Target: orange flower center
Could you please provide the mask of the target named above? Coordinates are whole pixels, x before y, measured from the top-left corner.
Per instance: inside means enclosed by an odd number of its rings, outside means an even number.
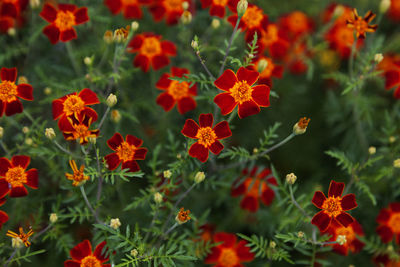
[[[400,213],[394,213],[396,214],[392,214],[388,222],[388,226],[390,227],[392,231],[396,233],[400,233]]]
[[[152,57],[161,54],[162,50],[160,41],[155,37],[147,37],[149,38],[145,38],[142,45],[140,49],[140,53],[146,56],[151,58]]]
[[[186,82],[172,81],[168,89],[168,93],[176,100],[179,100],[184,97],[188,96],[189,86],[190,85]]]
[[[138,3],[138,0],[122,0],[122,5],[125,6],[130,5],[134,5]]]
[[[102,265],[101,263],[96,257],[92,256],[88,256],[81,260],[81,262],[80,267],[101,267]]]
[[[269,46],[273,43],[278,40],[278,29],[276,25],[268,25],[265,34],[262,35],[262,41],[263,45],[268,46]]]
[[[75,95],[71,95],[67,97],[68,98],[64,101],[63,108],[63,112],[64,112],[66,116],[71,116],[69,115],[80,113],[84,108],[85,104],[81,98],[79,96]]]
[[[213,4],[215,5],[219,5],[224,6],[227,4],[228,0],[213,0]]]
[[[220,266],[228,267],[232,267],[235,266],[240,263],[239,260],[239,259],[235,251],[231,248],[225,248],[227,249],[223,249],[219,258],[218,262]]]
[[[246,195],[248,195],[258,198],[260,194],[263,190],[265,190],[266,184],[265,186],[265,182],[261,182],[260,180],[261,179],[255,178],[250,177],[245,180],[245,185],[248,190],[247,191]],[[261,183],[261,192],[260,191],[260,183]]]
[[[368,23],[360,17],[358,17],[354,22],[354,29],[359,33],[364,33],[368,28]]]
[[[196,135],[196,138],[200,139],[198,141],[199,143],[207,148],[209,147],[216,141],[217,137],[214,131],[211,127],[200,127]]]
[[[76,124],[78,125],[73,125],[75,132],[74,130],[73,135],[74,139],[78,139],[79,138],[85,140],[90,137],[96,137],[94,134],[93,135],[89,129],[89,127],[83,124]]]
[[[182,0],[164,0],[164,4],[168,11],[169,10],[178,11],[182,11],[183,9],[183,5],[182,5],[184,1]]]
[[[298,12],[299,11],[292,13],[292,14],[288,19],[288,23],[290,28],[293,32],[298,33],[304,31],[306,31],[308,27],[307,22],[307,18],[302,12]]]
[[[250,6],[252,7],[248,7],[248,8],[242,18],[242,19],[249,29],[250,28],[256,27],[260,26],[260,24],[263,18],[263,11],[259,8],[255,6]]]
[[[121,160],[124,162],[129,161],[133,159],[136,148],[135,146],[130,144],[126,142],[124,142],[117,148],[116,152],[120,159]]]
[[[232,96],[235,100],[237,102],[240,104],[244,102],[249,101],[252,97],[252,93],[253,89],[252,88],[247,82],[248,81],[239,81],[235,83],[235,84],[230,90],[230,92]]]
[[[23,168],[18,166],[19,167],[9,168],[5,175],[5,179],[11,186],[12,187],[19,187],[23,186],[23,184],[27,183],[27,174],[26,174],[24,169]]]
[[[339,215],[342,211],[341,204],[341,197],[328,197],[324,202],[322,206],[322,207],[326,212],[329,215],[335,217]]]
[[[15,100],[16,99],[15,95],[17,94],[17,86],[14,82],[8,81],[2,81],[0,84],[0,100],[4,102],[11,102]]]
[[[57,15],[55,22],[54,22],[56,26],[61,32],[73,28],[71,27],[75,25],[75,16],[72,12],[68,11],[59,11],[58,10]]]
[[[336,231],[336,235],[342,235],[346,236],[347,244],[351,243],[355,238],[355,234],[352,228],[353,227],[348,226],[347,228],[343,227],[338,228]]]

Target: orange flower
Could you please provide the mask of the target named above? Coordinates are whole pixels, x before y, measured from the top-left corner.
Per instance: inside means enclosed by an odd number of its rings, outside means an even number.
[[[139,67],[146,73],[149,69],[151,65],[155,71],[169,64],[170,63],[169,56],[176,56],[176,48],[175,44],[169,41],[161,41],[161,36],[150,33],[143,33],[135,36],[129,43],[127,51],[131,53],[137,53],[137,54],[133,62],[134,66]]]
[[[275,196],[275,192],[271,189],[269,185],[277,186],[277,181],[272,175],[270,169],[266,168],[256,175],[258,168],[254,167],[249,174],[247,169],[242,170],[242,175],[246,177],[244,180],[241,178],[237,179],[232,185],[231,194],[234,198],[240,195],[244,195],[243,199],[242,199],[240,204],[241,208],[247,210],[251,212],[256,212],[259,208],[259,198],[265,206],[270,205]],[[241,180],[242,182],[238,184]]]
[[[172,25],[177,23],[184,12],[183,3],[186,2],[190,5],[191,5],[191,1],[183,0],[153,0],[153,2],[150,7],[149,9],[152,14],[154,21],[158,22],[161,21],[165,16],[167,24]]]
[[[73,181],[72,185],[74,186],[78,186],[85,182],[85,181],[89,180],[89,176],[84,175],[84,165],[81,165],[80,169],[78,169],[75,161],[73,160],[69,160],[69,163],[73,171],[73,174],[65,173],[66,178]]]
[[[379,225],[376,230],[379,235],[384,243],[390,242],[394,237],[397,244],[400,244],[400,202],[396,202],[390,204],[388,208],[382,209],[376,219]]]
[[[400,1],[396,0],[391,0],[390,8],[389,9],[387,14],[392,20],[396,22],[400,22]]]
[[[15,83],[17,76],[17,68],[12,68],[8,69],[3,67],[0,71],[0,76],[1,80],[0,85],[0,117],[5,113],[6,116],[10,116],[23,111],[23,107],[21,102],[18,98],[31,101],[33,100],[33,89],[31,85],[27,84],[20,84],[16,85]]]
[[[361,251],[365,244],[358,239],[357,236],[364,236],[362,227],[356,220],[351,224],[347,227],[344,227],[334,220],[330,226],[324,234],[328,234],[332,236],[328,241],[336,241],[338,236],[341,235],[346,237],[346,243],[342,245],[337,243],[329,245],[332,246],[334,251],[340,254],[347,256],[349,251],[355,254]]]
[[[279,65],[276,65],[271,58],[264,56],[259,56],[253,63],[249,68],[255,71],[259,72],[260,75],[258,81],[259,84],[264,84],[270,87],[272,87],[272,77],[281,78],[282,78],[283,72],[283,67]]]
[[[107,6],[113,15],[115,15],[121,12],[123,13],[124,17],[128,19],[132,19],[134,18],[138,19],[142,18],[142,13],[141,6],[146,4],[150,4],[152,0],[104,0],[105,5]]]
[[[222,243],[211,248],[211,252],[205,259],[205,264],[213,264],[214,267],[224,267],[243,266],[242,263],[245,262],[250,262],[255,259],[254,253],[250,252],[250,248],[246,246],[247,242],[244,240],[240,240],[238,243],[236,236],[233,234],[222,232],[214,234],[213,239],[214,243]]]
[[[98,129],[94,130],[90,130],[90,127],[93,121],[93,118],[84,114],[78,115],[78,119],[72,116],[67,118],[66,120],[61,120],[59,125],[60,129],[63,133],[65,140],[79,140],[80,144],[83,145],[88,143],[90,138],[95,138],[100,134]]]
[[[328,198],[320,191],[316,191],[312,200],[312,203],[318,208],[322,210],[315,215],[312,219],[311,223],[315,225],[319,228],[321,232],[325,231],[331,224],[332,221],[335,220],[345,227],[349,226],[349,225],[355,221],[355,219],[347,213],[345,212],[353,209],[357,207],[357,205],[354,194],[348,194],[342,197],[342,195],[344,188],[344,183],[338,183],[332,180],[329,187],[328,194]]]
[[[30,162],[30,157],[24,155],[12,156],[11,161],[6,158],[0,158],[0,198],[2,198],[6,195],[9,194],[10,197],[22,197],[28,195],[28,191],[24,186],[25,184],[31,188],[36,189],[38,188],[38,174],[37,169],[29,169],[27,172],[26,170]]]
[[[157,88],[165,91],[157,97],[156,103],[163,107],[165,111],[170,111],[176,103],[180,114],[183,114],[187,112],[196,108],[196,102],[193,97],[197,95],[197,87],[195,83],[190,87],[188,82],[182,82],[170,80],[169,77],[182,77],[186,74],[190,74],[188,70],[183,68],[171,67],[171,74],[168,73],[164,73],[156,84]]]
[[[13,238],[18,238],[23,242],[26,247],[29,247],[31,244],[29,240],[29,237],[33,235],[33,230],[31,229],[25,234],[22,227],[19,227],[19,234],[16,233],[10,230],[7,231],[6,235]]]
[[[267,27],[262,30],[260,36],[258,36],[258,41],[259,51],[261,55],[268,49],[269,53],[271,57],[280,59],[284,57],[286,54],[290,44],[288,40],[287,34],[282,31],[276,24],[270,23]],[[252,40],[246,40],[249,42]]]
[[[279,22],[281,29],[287,33],[290,37],[291,40],[295,40],[304,35],[309,34],[312,32],[313,28],[313,21],[304,13],[300,11],[294,11],[282,17],[281,17]]]
[[[306,63],[305,62],[306,59],[311,57],[310,51],[309,51],[305,42],[300,42],[302,43],[296,43],[292,45],[283,59],[285,63],[285,68],[288,68],[291,73],[296,74],[301,74],[307,71],[308,67]]]
[[[221,90],[225,91],[224,93],[220,93],[214,98],[214,102],[221,108],[221,114],[226,115],[232,112],[238,104],[238,114],[239,118],[244,118],[248,116],[256,114],[260,112],[260,107],[268,107],[270,104],[269,100],[270,88],[265,85],[257,85],[253,86],[257,81],[259,77],[259,73],[256,71],[249,70],[243,67],[240,67],[236,74],[230,69],[225,70],[223,74],[214,82],[214,85]]]
[[[103,264],[109,260],[109,258],[107,255],[107,250],[109,249],[104,249],[106,242],[104,241],[97,245],[93,253],[91,244],[89,240],[85,240],[80,243],[70,250],[70,255],[73,260],[68,260],[64,262],[64,267],[79,267],[77,266],[84,267],[111,267],[111,264]]]
[[[357,11],[355,8],[353,9],[354,19],[347,20],[347,26],[350,28],[355,30],[357,38],[364,39],[366,36],[366,32],[374,32],[378,29],[378,25],[369,25],[370,22],[377,16],[370,11],[369,10],[363,18],[359,16],[358,15]]]
[[[79,8],[75,5],[69,4],[58,4],[57,8],[51,5],[46,3],[43,8],[42,12],[39,14],[42,18],[51,24],[47,26],[43,29],[43,33],[47,36],[52,44],[56,44],[60,39],[63,43],[77,38],[77,34],[73,26],[79,25],[85,23],[89,20],[86,7]]]
[[[191,219],[190,215],[189,217],[190,211],[191,210],[186,210],[186,212],[182,206],[180,209],[180,210],[177,215],[175,219],[178,224],[182,224],[185,223]]]
[[[202,8],[205,8],[210,7],[209,14],[212,16],[217,16],[221,18],[225,17],[225,7],[228,6],[228,7],[232,12],[236,12],[237,4],[238,0],[200,0],[202,5]]]

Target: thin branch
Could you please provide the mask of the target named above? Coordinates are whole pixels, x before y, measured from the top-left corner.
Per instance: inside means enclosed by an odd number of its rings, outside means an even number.
[[[239,24],[241,19],[241,16],[238,16],[235,27],[229,40],[229,42],[226,50],[225,53],[224,57],[223,62],[220,69],[219,74],[218,76],[222,76],[221,75],[224,70],[227,58],[230,51],[231,46],[233,42],[234,36],[235,36],[238,29]]]
[[[204,69],[210,77],[214,80],[216,80],[216,78],[214,76],[210,71],[206,65],[205,66],[205,61],[201,58],[200,53],[200,51],[196,51],[195,53],[201,64]]]
[[[93,215],[97,223],[102,224],[104,223],[100,221],[97,214],[96,213],[89,201],[85,192],[84,187],[83,185],[80,186],[80,190],[81,192],[83,197],[86,204]]]

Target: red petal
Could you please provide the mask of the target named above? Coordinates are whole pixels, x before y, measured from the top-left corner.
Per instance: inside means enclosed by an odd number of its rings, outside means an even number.
[[[331,223],[332,218],[327,214],[323,211],[320,211],[312,218],[311,223],[317,226],[321,232],[325,231]]]
[[[392,203],[389,205],[389,206],[392,211],[396,212],[400,212],[400,203],[396,202]]]
[[[108,146],[113,150],[116,151],[117,148],[121,145],[124,140],[121,134],[117,132],[107,141]]]
[[[138,148],[140,149],[136,149],[134,155],[134,159],[137,160],[144,160],[146,156],[148,150],[145,148]]]
[[[124,13],[124,17],[128,19],[138,19],[142,18],[142,12],[139,6],[137,5],[129,5],[125,7]]]
[[[157,70],[168,65],[170,61],[168,57],[165,55],[158,55],[154,57],[153,57],[151,61],[154,70]]]
[[[59,29],[55,26],[51,24],[51,25],[46,26],[43,30],[43,32],[49,39],[52,44],[56,44],[59,41],[60,37],[60,33]]]
[[[400,99],[400,87],[397,87],[393,93],[394,98],[399,99]]]
[[[27,84],[19,84],[17,87],[17,96],[23,99],[28,100],[33,100],[33,89],[31,85]]]
[[[73,132],[75,131],[71,123],[68,119],[68,118],[64,116],[62,117],[61,118],[58,123],[59,129],[63,132],[69,132],[67,133]]]
[[[55,120],[59,118],[63,113],[63,101],[59,100],[61,99],[57,99],[52,102],[52,107],[53,119]]]
[[[174,43],[170,41],[162,41],[161,43],[162,53],[174,56],[176,55],[176,47]]]
[[[16,81],[17,73],[17,68],[8,68],[2,67],[0,71],[0,76],[2,81],[9,81],[14,82]]]
[[[25,169],[27,168],[30,162],[30,158],[29,156],[21,155],[16,155],[18,156],[13,156],[11,160],[11,163],[13,167],[19,166]]]
[[[153,18],[156,22],[162,20],[162,19],[164,15],[166,10],[165,9],[163,6],[152,6],[151,8],[150,6],[150,11],[152,14]]]
[[[57,11],[53,6],[49,4],[45,4],[40,14],[39,15],[45,20],[50,23],[54,22],[57,16]]]
[[[62,42],[66,42],[77,38],[77,34],[75,29],[73,28],[66,30],[61,32],[60,35],[60,39]]]
[[[185,113],[195,109],[196,108],[196,104],[195,100],[191,97],[184,97],[178,101],[178,110],[180,114],[185,114]]]
[[[75,23],[76,25],[84,23],[88,21],[89,21],[88,12],[87,14],[88,10],[86,7],[82,7],[78,9],[77,9],[74,14],[75,16]]]
[[[91,243],[90,244],[89,240],[84,240],[73,248],[71,249],[70,254],[72,259],[75,260],[80,261],[87,256],[91,255],[92,254],[92,250]]]
[[[197,133],[199,129],[199,127],[197,123],[193,120],[191,119],[187,119],[183,128],[181,132],[184,136],[191,138],[196,138]]]
[[[221,250],[218,245],[217,247],[212,247],[211,249],[211,253],[204,259],[204,263],[209,264],[218,263],[221,254]]]
[[[313,204],[318,208],[322,209],[322,206],[324,202],[326,199],[326,198],[323,192],[319,191],[316,191],[314,194],[312,201]]]
[[[377,217],[376,221],[379,223],[384,223],[388,222],[391,216],[391,213],[386,209],[382,209]]]
[[[364,243],[357,239],[356,239],[352,242],[351,246],[352,245],[354,249],[353,248],[353,253],[357,253],[361,251],[365,245]]]
[[[247,81],[248,85],[252,85],[258,80],[259,74],[257,71],[253,71],[243,67],[240,67],[236,75],[238,80],[241,81]]]
[[[8,3],[3,1],[1,7],[1,12],[0,16],[6,16],[14,18],[17,18],[18,14],[18,11],[16,5],[12,3]]]
[[[135,36],[130,42],[128,46],[129,49],[133,50],[133,52],[135,52],[140,49],[143,43],[143,35],[141,34],[139,34]]]
[[[17,187],[12,187],[10,192],[9,195],[11,197],[23,197],[27,195],[28,195],[28,193],[27,189],[23,186],[19,186]]]
[[[38,187],[38,173],[37,169],[30,169],[30,170],[26,172],[27,176],[27,182],[26,184],[30,187],[34,189],[37,189]]]
[[[232,112],[235,107],[236,107],[237,103],[230,93],[222,93],[215,96],[214,101],[220,108],[221,109],[221,113],[222,115],[226,115]]]
[[[240,184],[239,186],[235,187],[235,183],[234,183],[231,190],[231,196],[236,197],[245,193],[246,189],[247,189],[244,183]]]
[[[3,224],[9,220],[9,216],[5,212],[0,210],[0,229],[1,229]]]
[[[379,226],[376,231],[381,238],[382,240],[382,242],[386,243],[390,242],[393,238],[393,232],[389,227],[384,225],[385,226]]]
[[[189,155],[198,159],[203,163],[207,161],[209,152],[207,151],[209,150],[202,145],[197,142],[193,144],[192,145],[189,149]]]
[[[58,8],[63,11],[69,11],[73,12],[78,8],[75,5],[71,4],[58,4]]]
[[[261,199],[263,203],[267,206],[271,204],[274,198],[275,194],[275,192],[270,188],[265,189],[262,193],[261,198]]]
[[[72,261],[74,260],[68,260],[64,262],[64,267],[78,267],[82,266],[80,264],[80,262]]]
[[[240,204],[241,208],[247,210],[251,212],[256,212],[259,208],[259,203],[257,198],[253,196],[247,195],[242,199],[242,200]]]
[[[201,127],[212,127],[213,123],[213,115],[210,113],[206,113],[208,114],[200,114],[199,119],[200,128]]]
[[[122,7],[122,3],[121,0],[105,0],[105,6],[106,4],[109,9],[110,9],[111,13],[115,15],[116,14],[120,12]]]
[[[6,116],[10,116],[15,114],[18,113],[22,113],[23,109],[22,102],[21,104],[20,100],[16,99],[16,100],[12,102],[6,103],[5,110],[5,112]]]
[[[138,54],[135,58],[133,62],[133,63],[135,67],[139,67],[141,68],[143,72],[147,72],[149,69],[150,65],[150,61],[148,57],[140,54]]]
[[[175,103],[175,102],[174,98],[169,94],[170,93],[164,92],[157,97],[156,102],[156,103],[162,107],[163,107],[164,110],[168,112],[169,111],[172,109]]]
[[[232,136],[232,133],[229,127],[229,125],[227,121],[223,121],[219,123],[213,128],[213,129],[216,135],[217,135],[217,139],[223,139]]]
[[[267,168],[265,168],[256,176],[261,179],[265,178],[269,175],[271,174],[271,170]]]
[[[163,89],[168,89],[169,85],[170,87],[171,82],[170,78],[169,80],[170,74],[166,73],[164,73],[160,78],[158,82],[156,84],[156,88]]]
[[[220,89],[225,91],[229,91],[235,84],[238,81],[236,76],[234,72],[232,70],[228,69],[224,71],[224,72],[214,83],[215,86]]]
[[[4,198],[9,192],[10,191],[9,184],[4,178],[0,178],[0,198]]]
[[[222,151],[224,147],[220,141],[216,140],[209,148],[212,153],[217,155]]]
[[[132,135],[127,134],[126,139],[127,143],[136,146],[134,147],[139,147],[143,144],[143,140],[140,139]]]
[[[349,226],[349,225],[355,221],[354,218],[347,213],[346,212],[342,212],[342,213],[337,216],[336,215],[336,220],[340,223],[345,227]]]
[[[283,72],[283,67],[281,66],[275,66],[272,72],[272,76],[279,78],[282,78]]]
[[[6,158],[2,157],[1,159],[0,157],[0,176],[5,176],[5,175],[8,170],[8,169],[12,167],[11,162]]]
[[[225,15],[225,8],[224,6],[216,5],[212,5],[209,12],[211,16],[219,16],[217,17],[223,18]]]
[[[272,57],[275,58],[280,59],[284,57],[287,53],[288,47],[289,47],[288,43],[287,43],[283,41],[279,41],[275,42],[271,45],[269,50]]]
[[[105,156],[104,159],[105,159],[109,170],[113,170],[117,168],[121,162],[121,161],[119,157],[116,153],[112,153],[110,154]]]
[[[5,104],[4,106],[3,101],[0,100],[0,117],[2,117],[4,112]]]
[[[182,77],[185,75],[183,74],[188,74],[189,72],[189,70],[185,68],[172,67],[171,70],[171,72],[172,76],[177,77]]]
[[[329,189],[328,192],[328,197],[340,197],[342,195],[344,188],[344,183],[336,182],[333,179],[330,183]]]
[[[98,98],[96,93],[91,90],[87,88],[83,89],[78,95],[85,103],[87,105],[99,104],[100,102]]]
[[[235,245],[237,238],[236,240],[236,235],[228,233],[222,232],[218,233],[216,233],[213,238],[213,239],[215,243],[224,242],[218,246],[229,248],[233,248]]]
[[[253,260],[254,260],[255,255],[254,254],[250,252],[250,247],[247,246],[248,243],[246,241],[242,240],[237,244],[236,249],[236,253],[240,260],[240,262],[249,262]]]
[[[353,209],[357,207],[356,199],[354,194],[348,194],[344,196],[341,201],[341,206],[344,211],[347,211]]]
[[[122,163],[122,169],[129,169],[130,172],[136,172],[140,170],[140,168],[136,161],[132,160],[133,161],[129,161]]]
[[[201,2],[202,7],[203,9],[208,7],[214,2],[211,0],[200,0]]]
[[[250,101],[243,102],[242,104],[239,104],[238,111],[239,118],[242,118],[240,119],[247,117],[251,115],[258,114],[260,111],[260,107],[254,101],[250,100]]]
[[[270,94],[270,89],[268,86],[264,85],[258,85],[253,87],[252,97],[253,99],[259,106],[266,107],[270,106],[269,96]]]
[[[102,262],[108,261],[108,257],[106,257],[106,253],[108,249],[105,250],[104,253],[102,253],[103,249],[106,244],[106,242],[104,241],[102,242],[96,246],[95,250],[93,254],[96,258]]]

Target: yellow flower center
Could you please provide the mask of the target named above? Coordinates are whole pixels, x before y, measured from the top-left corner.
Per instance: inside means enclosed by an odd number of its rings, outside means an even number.
[[[232,96],[235,100],[237,103],[238,101],[240,105],[241,104],[244,102],[249,101],[252,97],[252,93],[253,89],[252,88],[247,82],[248,81],[239,81],[235,83],[235,84],[230,90],[230,92]]]
[[[101,263],[96,257],[92,256],[88,256],[81,260],[81,262],[80,267],[101,267],[102,265]]]
[[[176,100],[179,100],[184,97],[188,96],[189,86],[190,85],[186,82],[172,81],[168,89],[168,93]]]
[[[67,98],[64,102],[63,106],[63,110],[66,116],[69,116],[73,114],[77,114],[81,112],[84,108],[85,104],[81,98],[79,96],[75,95],[71,95],[67,97]]]
[[[269,46],[278,39],[278,29],[276,25],[268,25],[265,34],[264,33],[261,40],[264,46]]]
[[[71,27],[75,25],[75,16],[72,12],[68,11],[59,11],[58,10],[57,15],[55,22],[54,22],[56,26],[61,32],[73,28]]]
[[[239,259],[236,253],[233,249],[229,248],[225,248],[227,249],[223,249],[219,258],[219,260],[218,262],[220,266],[228,267],[232,267],[237,265],[239,263]]]
[[[342,211],[341,204],[341,197],[328,197],[324,202],[322,206],[323,210],[329,215],[335,217],[339,215]]]
[[[297,11],[293,13],[292,13],[288,19],[289,19],[288,24],[289,22],[289,27],[295,32],[300,32],[306,30],[308,26],[307,23],[307,19],[306,15],[301,12]]]
[[[160,41],[155,37],[148,37],[143,40],[142,48],[141,46],[140,51],[140,53],[146,56],[151,58],[152,57],[161,54],[162,50]]]
[[[87,126],[83,124],[76,124],[78,125],[73,125],[74,130],[76,130],[71,134],[73,134],[74,140],[79,138],[79,139],[83,140],[87,140],[87,138],[92,137],[96,137],[96,135],[91,133],[91,132]]]
[[[388,222],[388,225],[394,233],[400,233],[400,213],[394,213],[396,214],[392,214]]]
[[[207,148],[213,144],[216,141],[217,137],[214,131],[211,127],[200,127],[196,135],[196,139],[197,137],[199,143]]]
[[[242,19],[249,29],[250,28],[256,27],[260,26],[260,24],[263,18],[263,11],[259,8],[255,6],[250,6],[252,7],[248,7],[245,13],[242,18]]]
[[[364,33],[368,28],[368,23],[360,17],[358,17],[354,22],[354,29],[359,33]]]
[[[16,99],[15,95],[17,94],[17,86],[14,82],[8,81],[2,81],[0,84],[0,100],[6,102],[11,102],[15,100]]]
[[[216,5],[225,6],[227,4],[228,0],[213,0],[213,3]]]
[[[24,169],[23,168],[18,166],[18,167],[11,168],[7,171],[5,175],[5,179],[11,186],[12,187],[18,187],[23,186],[23,184],[27,183],[27,176]]]
[[[182,11],[183,9],[183,5],[182,5],[184,1],[182,0],[164,0],[165,8],[166,6],[167,10]]]
[[[117,148],[116,152],[120,159],[121,160],[124,162],[129,161],[133,159],[136,148],[135,146],[130,144],[126,142],[124,142]]]

